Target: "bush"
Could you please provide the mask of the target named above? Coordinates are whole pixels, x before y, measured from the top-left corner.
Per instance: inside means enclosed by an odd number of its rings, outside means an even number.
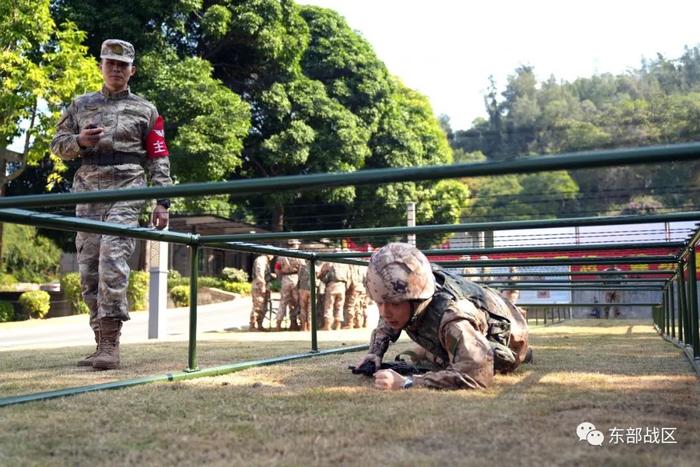
[[[149,273],[142,271],[132,271],[129,278],[129,282],[127,290],[127,297],[129,305],[129,310],[137,311],[146,310],[147,308],[147,301],[149,282]]]
[[[184,277],[172,278],[172,280],[169,276],[167,283],[167,287],[169,291],[170,290],[176,286],[189,285],[189,279],[188,277]]]
[[[0,273],[0,290],[14,290],[14,286],[17,282],[16,278],[13,275],[5,273]]]
[[[5,301],[0,301],[0,322],[4,322],[13,321],[15,317],[14,307],[11,302]]]
[[[180,285],[172,288],[169,293],[176,307],[180,307],[189,306],[190,297],[190,293],[189,286],[185,285]]]
[[[243,295],[250,295],[252,287],[252,283],[243,282],[245,283],[235,282],[224,282],[222,288],[226,291]]]
[[[79,273],[75,272],[65,274],[61,279],[61,289],[69,303],[74,314],[80,314],[89,313],[89,309],[83,300],[81,290]]]
[[[27,317],[42,318],[47,314],[50,308],[50,296],[47,292],[39,290],[34,291],[28,291],[21,294],[18,301],[19,304],[24,313]]]
[[[224,280],[230,282],[234,282],[243,283],[248,282],[249,278],[247,273],[243,270],[231,267],[223,268],[221,275]]]
[[[5,224],[3,231],[3,240],[2,259],[4,268],[22,282],[33,282],[38,283],[50,281],[57,276],[60,260],[61,251],[52,240],[37,234],[36,228],[29,226],[10,224]]]
[[[197,284],[198,288],[206,287],[211,288],[222,288],[222,281],[215,277],[203,276],[198,278]],[[189,280],[188,283],[189,285]]]

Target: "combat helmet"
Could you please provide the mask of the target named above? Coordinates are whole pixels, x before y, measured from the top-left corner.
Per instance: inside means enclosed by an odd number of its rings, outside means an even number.
[[[435,291],[435,281],[430,264],[425,255],[412,245],[404,243],[389,243],[374,253],[370,259],[367,272],[367,290],[372,299],[378,303],[397,303],[414,300],[425,300],[432,297]]]

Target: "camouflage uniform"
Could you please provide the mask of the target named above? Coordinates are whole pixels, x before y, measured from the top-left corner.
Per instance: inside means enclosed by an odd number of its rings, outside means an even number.
[[[458,299],[439,285],[433,296],[419,306],[404,329],[412,340],[425,350],[425,359],[432,367],[433,371],[413,377],[414,385],[442,389],[456,389],[465,388],[478,389],[488,387],[494,378],[494,353],[504,349],[493,344],[503,330],[504,319],[509,322],[510,332],[502,342],[506,345],[505,351],[511,351],[515,361],[499,370],[503,372],[514,370],[526,358],[528,333],[527,324],[517,307],[503,298],[494,290],[468,282],[464,292],[465,298]],[[381,320],[371,336],[369,353],[383,357],[391,341],[396,341],[400,335],[401,330],[394,330]]]
[[[354,265],[349,265],[349,280],[345,296],[344,311],[345,324],[344,327],[349,328],[360,328],[366,319],[366,289],[364,284],[366,273],[366,266]]]
[[[319,275],[320,279],[325,283],[324,312],[324,329],[327,329],[333,322],[334,326],[338,326],[343,322],[344,318],[343,314],[346,291],[346,284],[348,276],[348,269],[346,264],[326,262]]]
[[[309,261],[302,261],[299,269],[298,276],[299,309],[299,317],[302,330],[310,330],[311,316],[311,290],[310,265]],[[319,269],[315,268],[317,278],[318,276]],[[314,280],[316,286],[318,281]]]
[[[253,330],[257,327],[259,330],[263,329],[263,321],[267,310],[270,297],[270,290],[267,284],[271,278],[270,259],[265,255],[261,255],[256,258],[253,265],[253,274],[251,295],[252,301],[252,310],[250,316],[249,330]]]
[[[613,312],[613,316],[616,318],[621,316],[620,308],[616,305],[621,301],[621,290],[605,290],[605,302],[604,313],[605,319],[609,319],[611,310]],[[621,270],[615,266],[612,266],[604,270],[608,272],[620,272],[620,274],[612,274],[603,276],[603,284],[607,286],[618,286],[622,283],[619,281],[625,277],[621,274]]]
[[[277,326],[280,327],[283,320],[287,313],[287,309],[289,309],[290,328],[296,328],[298,309],[297,310],[298,300],[298,271],[302,260],[295,258],[287,257],[283,257],[278,260],[279,268],[279,272],[281,275],[281,286],[279,307],[277,313]]]
[[[162,139],[162,120],[153,104],[127,90],[112,94],[105,86],[100,92],[85,94],[74,99],[59,121],[56,134],[51,145],[51,150],[65,160],[81,159],[81,165],[73,178],[73,192],[146,187],[145,166],[153,186],[171,185],[169,155]],[[96,331],[96,321],[102,318],[113,318],[123,321],[129,320],[126,292],[130,273],[127,261],[135,249],[135,239],[116,236],[77,232],[76,245],[83,297],[90,310],[90,325]],[[76,205],[76,216],[136,227],[144,201],[118,201],[120,202],[80,204]],[[95,148],[81,148],[78,143],[78,133],[89,124],[105,127],[104,135]],[[147,139],[158,123],[160,131],[159,147],[147,147]],[[154,155],[154,150],[163,153]]]

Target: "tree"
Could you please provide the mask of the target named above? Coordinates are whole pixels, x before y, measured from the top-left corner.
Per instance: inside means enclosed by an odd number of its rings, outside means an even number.
[[[209,62],[200,58],[190,57],[179,59],[174,49],[166,47],[162,51],[146,53],[141,60],[138,89],[145,97],[154,102],[165,119],[171,157],[172,171],[175,182],[223,181],[228,179],[242,164],[241,154],[244,140],[250,129],[250,108],[239,96],[212,77],[213,69]],[[174,212],[206,212],[228,217],[231,208],[226,195],[219,195],[178,200],[173,206]]]
[[[6,183],[19,176],[27,165],[36,165],[43,159],[49,156],[49,145],[63,106],[74,96],[99,87],[101,80],[95,60],[86,55],[87,49],[82,43],[86,35],[69,21],[58,27],[49,14],[49,0],[0,0],[0,147],[4,148],[22,134],[22,123],[26,123],[23,138],[23,149],[13,162],[14,170],[10,176],[3,169],[0,181],[0,195],[4,194]],[[61,172],[65,170],[65,165],[57,158],[52,156],[53,169],[47,180],[48,189],[61,180]],[[2,232],[0,223],[0,239]],[[2,168],[6,169],[5,161]]]

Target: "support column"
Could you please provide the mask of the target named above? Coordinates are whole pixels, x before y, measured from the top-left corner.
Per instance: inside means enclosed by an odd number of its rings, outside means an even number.
[[[696,263],[696,250],[694,246],[689,249],[688,271],[689,279],[689,298],[691,317],[692,341],[693,353],[693,358],[696,360],[700,360],[700,345],[698,319],[698,305],[697,286]]]
[[[169,244],[165,242],[150,241],[150,253],[149,302],[148,339],[157,339],[166,335],[167,329],[167,288],[168,258]]]
[[[188,361],[188,367],[184,370],[188,372],[193,372],[198,370],[197,364],[196,351],[197,314],[197,296],[198,276],[199,260],[200,252],[199,245],[195,244],[190,246],[191,250],[191,263],[190,286],[189,338]]]
[[[317,335],[317,314],[316,291],[316,260],[311,258],[309,270],[310,286],[311,315],[310,319],[311,321],[311,352],[318,352]]]
[[[409,202],[407,205],[407,226],[411,227],[415,227],[415,202]],[[408,239],[408,243],[414,246],[416,245],[416,234],[408,234],[407,239]]]

